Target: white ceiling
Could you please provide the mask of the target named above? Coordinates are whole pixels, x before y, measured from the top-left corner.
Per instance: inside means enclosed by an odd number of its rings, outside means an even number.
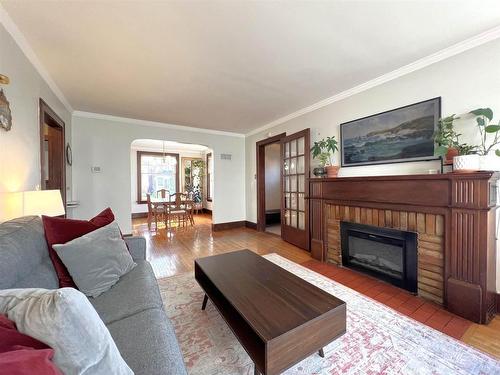
[[[244,133],[326,98],[353,87],[492,28],[500,24],[500,6],[498,1],[226,1],[2,1],[2,4],[57,85],[75,110],[175,124]]]
[[[197,144],[193,144],[183,143],[172,141],[168,141],[149,139],[137,139],[132,142],[131,148],[136,149],[146,149],[157,150],[162,151],[165,147],[165,150],[172,150],[190,152],[202,152],[210,150],[206,146]]]

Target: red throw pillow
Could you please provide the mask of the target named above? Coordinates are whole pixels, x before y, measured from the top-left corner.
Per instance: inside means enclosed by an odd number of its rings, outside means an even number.
[[[59,280],[59,287],[70,287],[77,288],[67,269],[51,245],[58,244],[63,244],[109,224],[113,222],[115,218],[111,209],[107,208],[89,221],[83,220],[78,220],[55,217],[42,216],[43,223],[50,256]]]
[[[0,375],[24,375],[31,374],[54,375],[63,375],[51,360],[54,354],[53,350],[45,344],[33,338],[22,333],[17,330],[15,324],[4,315],[0,315]]]

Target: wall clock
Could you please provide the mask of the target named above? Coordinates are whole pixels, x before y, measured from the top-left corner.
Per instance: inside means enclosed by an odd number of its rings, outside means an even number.
[[[2,89],[0,89],[0,127],[6,131],[7,131],[11,130],[12,124],[12,117],[10,107],[10,105]]]

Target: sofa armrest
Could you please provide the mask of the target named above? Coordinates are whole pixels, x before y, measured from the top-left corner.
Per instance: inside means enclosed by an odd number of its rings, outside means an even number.
[[[132,236],[128,237],[125,237],[124,239],[129,249],[131,255],[134,260],[146,260],[146,241],[144,237],[140,236]]]

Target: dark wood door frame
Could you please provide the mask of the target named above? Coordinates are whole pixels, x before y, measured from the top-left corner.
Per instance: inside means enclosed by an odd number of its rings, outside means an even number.
[[[66,156],[65,147],[66,143],[65,132],[65,123],[47,103],[41,98],[39,100],[39,119],[40,141],[40,162],[41,170],[40,168],[41,175],[40,179],[41,183],[40,187],[43,191],[45,189],[44,170],[45,165],[44,148],[44,126],[45,124],[52,127],[59,127],[62,131],[62,142],[61,146],[62,160],[61,170],[62,186],[61,194],[64,205],[66,205]]]
[[[265,211],[265,146],[275,143],[281,143],[282,138],[286,137],[286,133],[282,133],[257,142],[256,143],[256,168],[257,190],[257,231],[265,231],[266,224]],[[279,194],[282,194],[281,190]],[[280,153],[281,156],[281,150]],[[281,181],[280,184],[281,187]]]

